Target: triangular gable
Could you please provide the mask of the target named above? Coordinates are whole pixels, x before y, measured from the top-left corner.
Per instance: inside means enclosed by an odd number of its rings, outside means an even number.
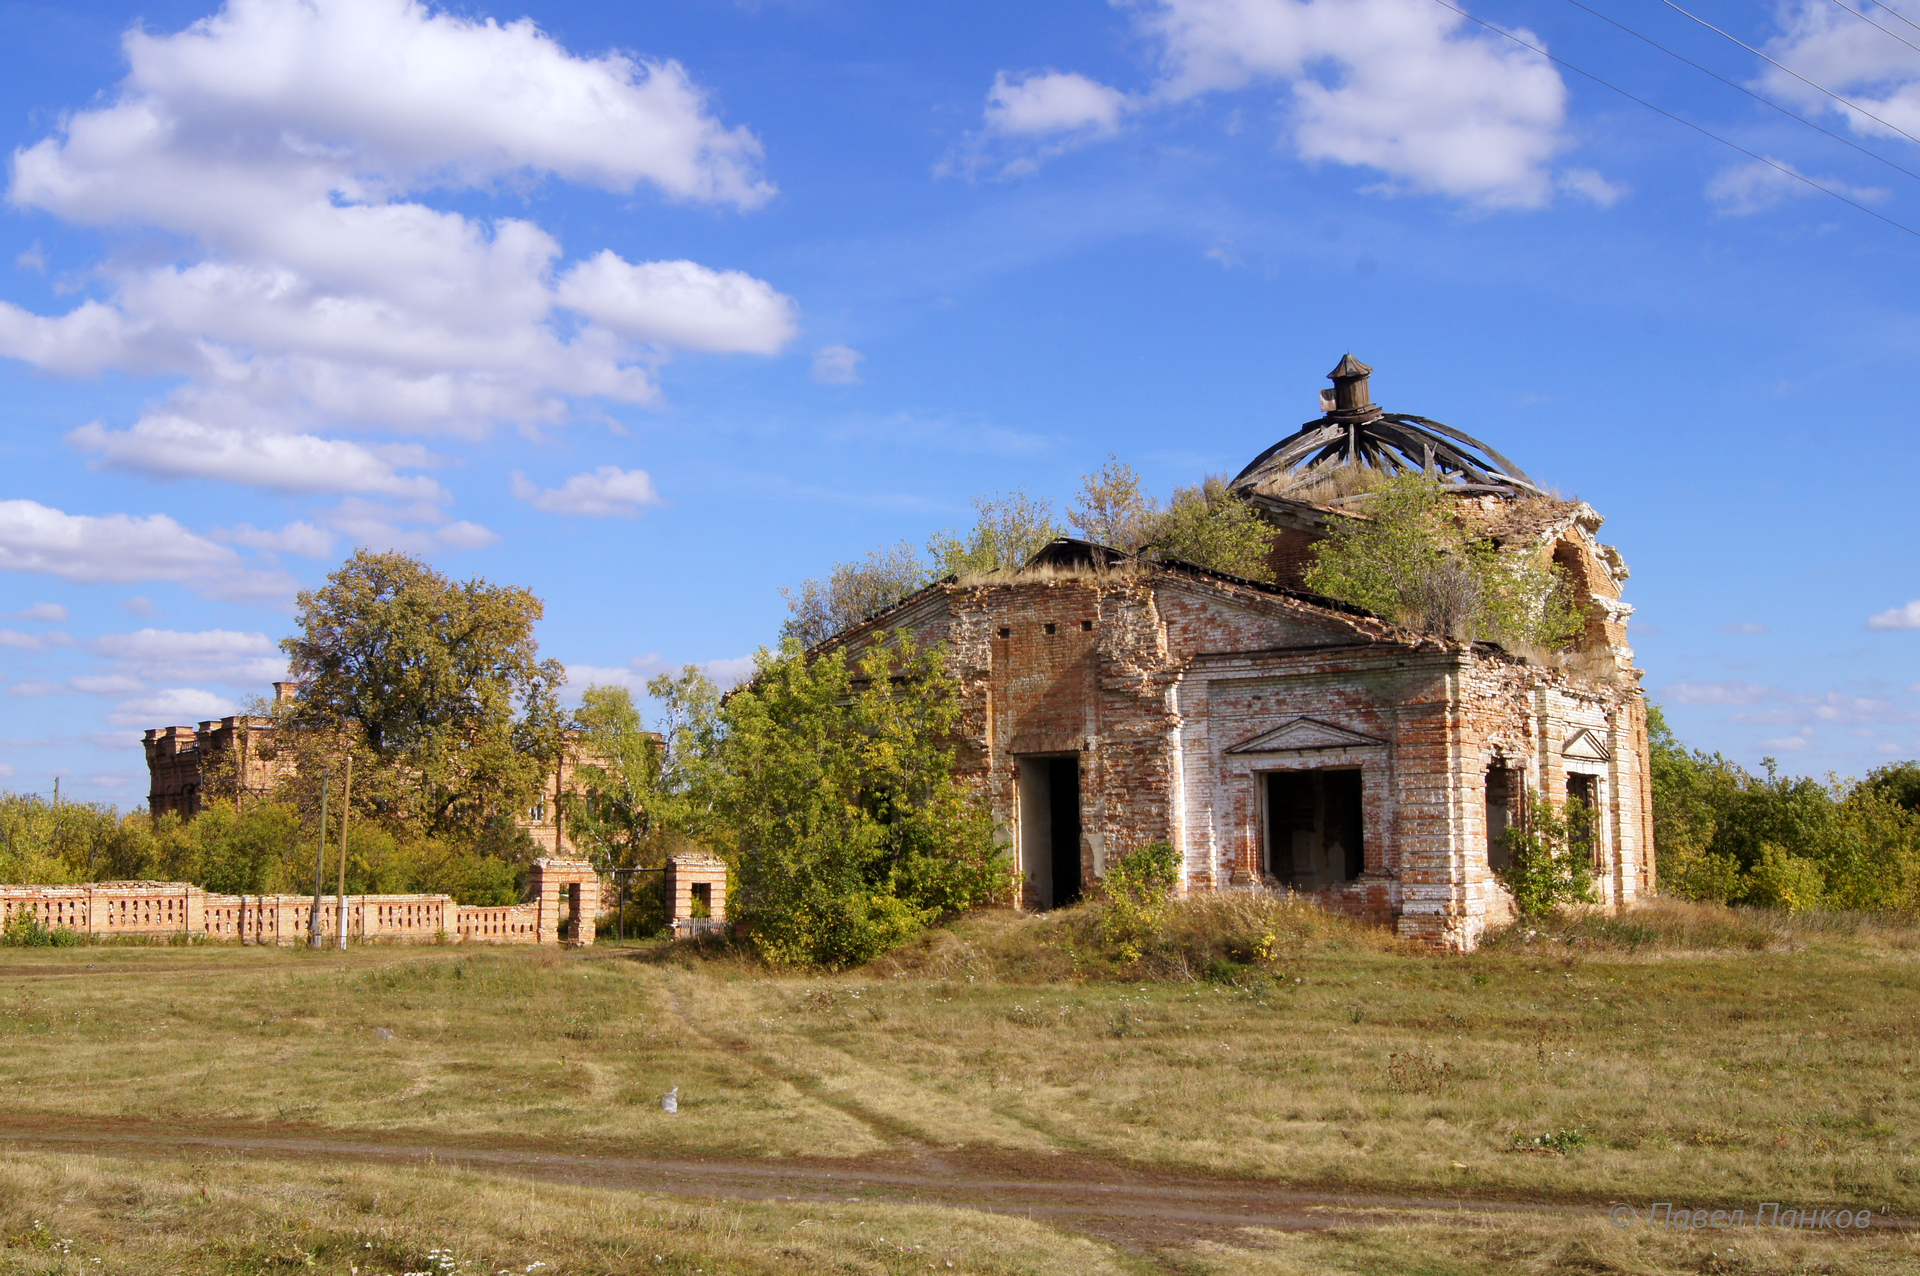
[[[1610,760],[1611,754],[1605,742],[1590,729],[1580,728],[1568,737],[1562,747],[1563,756],[1578,760],[1601,762]]]
[[[1387,741],[1311,718],[1299,717],[1231,747],[1226,752],[1233,754],[1303,753],[1356,748],[1377,748],[1386,746]]]

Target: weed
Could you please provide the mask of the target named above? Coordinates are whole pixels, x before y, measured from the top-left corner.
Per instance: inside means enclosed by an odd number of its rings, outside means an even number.
[[[1430,1055],[1407,1052],[1397,1052],[1389,1055],[1386,1067],[1387,1087],[1397,1094],[1436,1097],[1453,1086],[1458,1078],[1451,1062],[1435,1062]]]
[[[1542,1150],[1562,1154],[1586,1146],[1590,1141],[1589,1136],[1584,1130],[1577,1128],[1561,1128],[1551,1132],[1529,1137],[1518,1134],[1513,1135],[1510,1146],[1517,1150]]]

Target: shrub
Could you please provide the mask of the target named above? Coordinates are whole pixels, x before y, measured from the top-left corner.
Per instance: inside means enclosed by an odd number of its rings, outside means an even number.
[[[1178,880],[1179,862],[1177,851],[1167,842],[1159,842],[1125,852],[1109,869],[1103,883],[1106,898],[1100,921],[1101,937],[1125,963],[1132,964],[1141,960],[1143,942],[1158,929],[1169,898]]]
[[[1762,844],[1758,861],[1751,871],[1746,893],[1754,903],[1783,909],[1791,914],[1809,911],[1820,906],[1825,894],[1824,878],[1817,864],[1806,858],[1794,855],[1773,844]]]
[[[1508,828],[1501,837],[1511,853],[1511,863],[1497,873],[1503,885],[1510,891],[1523,918],[1539,918],[1566,904],[1590,902],[1594,883],[1591,854],[1594,825],[1593,812],[1577,799],[1570,798],[1559,809],[1541,800],[1539,794],[1530,790],[1525,824]]]
[[[71,947],[80,945],[83,938],[79,933],[65,927],[48,928],[44,926],[37,914],[22,910],[14,915],[0,933],[0,945],[12,947]]]
[[[754,681],[728,698],[712,776],[716,839],[728,843],[739,872],[733,915],[749,925],[752,944],[771,963],[840,966],[862,963],[911,937],[934,919],[986,901],[1001,882],[1000,853],[985,806],[953,775],[951,738],[959,716],[957,689],[939,648],[919,649],[903,631],[872,647],[854,668],[839,651],[809,659],[792,637],[775,654],[761,650]]]

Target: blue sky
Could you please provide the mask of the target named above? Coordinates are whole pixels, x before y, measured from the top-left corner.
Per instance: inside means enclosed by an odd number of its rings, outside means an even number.
[[[1375,367],[1375,400],[1468,429],[1565,494],[1592,502],[1632,569],[1633,641],[1650,692],[1690,743],[1819,775],[1920,755],[1920,587],[1913,501],[1917,236],[1804,186],[1784,168],[1920,229],[1920,181],[1692,70],[1564,0],[1484,0],[1471,13],[1779,165],[1770,167],[1554,65],[1430,0],[1166,0],[888,5],[836,0],[424,7],[387,0],[250,0],[221,7],[0,3],[0,110],[11,155],[0,225],[0,786],[136,804],[146,795],[139,729],[225,714],[272,679],[293,601],[361,543],[417,549],[447,573],[526,584],[548,602],[541,642],[584,679],[628,679],[692,661],[726,674],[777,631],[781,589],[882,544],[968,524],[971,495],[1017,487],[1061,501],[1111,452],[1161,492],[1243,463],[1312,416],[1325,373],[1349,348]],[[1900,167],[1919,170],[1920,51],[1825,0],[1705,4],[1693,12],[1877,118],[1860,115],[1655,0],[1603,0],[1592,7]],[[1894,10],[1864,14],[1920,45]]]

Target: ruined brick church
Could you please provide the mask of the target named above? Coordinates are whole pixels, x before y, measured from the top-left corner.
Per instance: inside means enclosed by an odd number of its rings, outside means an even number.
[[[1323,414],[1255,457],[1230,485],[1276,527],[1269,584],[1063,538],[1017,573],[937,582],[825,643],[853,654],[897,627],[945,645],[963,697],[960,766],[986,793],[1022,876],[1022,905],[1042,911],[1080,898],[1127,848],[1169,841],[1184,862],[1182,890],[1288,888],[1438,946],[1471,949],[1488,926],[1511,916],[1512,901],[1493,873],[1504,853],[1500,832],[1524,816],[1530,793],[1553,805],[1578,796],[1598,814],[1588,838],[1601,902],[1621,906],[1653,891],[1654,861],[1645,705],[1626,639],[1625,564],[1595,537],[1602,518],[1587,504],[1555,499],[1497,451],[1453,427],[1372,404],[1367,367],[1348,354],[1321,393]],[[1559,565],[1587,613],[1586,632],[1571,652],[1523,654],[1424,633],[1304,589],[1301,577],[1345,502],[1333,480],[1357,470],[1430,472],[1447,483],[1461,518],[1507,552]]]

